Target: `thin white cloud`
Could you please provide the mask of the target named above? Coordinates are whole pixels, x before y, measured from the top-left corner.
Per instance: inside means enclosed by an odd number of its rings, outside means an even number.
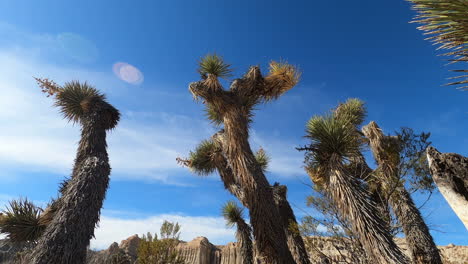
[[[0,164],[9,168],[20,168],[24,171],[43,171],[59,174],[68,174],[72,165],[79,136],[79,127],[67,123],[52,105],[53,101],[42,94],[32,76],[52,78],[59,83],[75,79],[88,81],[113,98],[125,98],[131,91],[109,71],[104,72],[76,67],[61,67],[44,61],[42,55],[44,47],[55,47],[59,38],[44,34],[35,35],[22,32],[16,32],[14,28],[0,24],[0,32],[6,31],[17,39],[38,44],[41,50],[32,50],[19,46],[7,49],[0,47],[0,121],[3,127],[0,131]],[[175,157],[184,156],[202,139],[211,136],[215,130],[207,122],[171,113],[134,111],[129,109],[122,109],[123,116],[118,128],[109,134],[109,153],[114,177],[138,180],[157,180],[172,184],[178,184],[177,177],[187,172],[176,163]],[[302,173],[302,157],[294,148],[294,144],[285,142],[275,137],[260,137],[252,133],[253,146],[263,146],[272,157],[270,171],[280,176],[290,176]],[[0,177],[6,177],[1,173]]]
[[[174,222],[178,222],[181,226],[181,240],[190,241],[196,237],[203,236],[208,238],[211,243],[216,244],[224,244],[230,241],[234,241],[234,230],[226,228],[224,219],[220,217],[198,216],[190,216],[174,214],[162,214],[141,218],[124,219],[116,217],[102,216],[99,226],[95,232],[95,239],[91,240],[91,248],[96,249],[103,249],[109,247],[111,243],[115,242],[120,243],[120,241],[136,234],[140,236],[148,232],[155,233],[159,233],[160,228],[164,220]]]
[[[12,167],[16,166],[28,170],[41,170],[54,173],[68,173],[72,165],[79,136],[79,127],[73,125],[62,119],[57,109],[51,107],[53,101],[40,92],[32,76],[45,76],[52,77],[60,83],[71,79],[90,80],[91,83],[106,83],[105,87],[115,83],[115,79],[110,73],[106,74],[78,69],[60,68],[23,57],[15,52],[0,52],[0,94],[0,120],[3,128],[0,132],[0,163]],[[167,113],[155,113],[147,114],[145,120],[138,120],[134,112],[125,112],[118,128],[109,134],[109,150],[113,174],[117,177],[140,179],[162,180],[169,183],[168,176],[172,170],[182,170],[175,161],[176,157],[186,154],[188,148],[194,146],[199,140],[207,135],[207,129],[203,128],[205,124],[187,117],[174,115]],[[119,93],[118,89],[123,90],[116,85],[114,90],[103,90],[110,94]]]

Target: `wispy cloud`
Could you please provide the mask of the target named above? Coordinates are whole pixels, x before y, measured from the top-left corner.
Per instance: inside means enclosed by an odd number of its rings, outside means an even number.
[[[75,156],[75,151],[79,137],[79,128],[63,120],[57,110],[52,107],[52,100],[41,94],[32,76],[51,77],[59,83],[75,79],[86,80],[107,94],[112,99],[111,103],[125,106],[119,107],[123,114],[122,120],[117,129],[109,134],[109,152],[114,178],[138,180],[156,180],[172,184],[180,184],[180,175],[187,175],[187,171],[177,165],[175,157],[184,156],[202,139],[210,137],[215,131],[207,121],[169,112],[153,112],[126,104],[121,98],[138,95],[125,84],[112,75],[111,64],[108,71],[96,70],[73,66],[59,66],[44,60],[41,49],[36,51],[20,46],[5,48],[0,46],[0,94],[0,118],[3,128],[0,132],[0,163],[11,168],[20,168],[27,171],[42,171],[58,174],[68,174]],[[301,154],[294,149],[295,145],[276,137],[260,136],[253,131],[251,140],[255,147],[261,146],[267,150],[272,157],[270,171],[281,177],[287,177],[302,173],[301,165],[302,159]],[[0,32],[5,31],[20,42],[28,41],[42,47],[58,47],[60,38],[46,34],[30,34],[19,31],[8,25],[0,24]],[[148,97],[140,100],[150,100]]]
[[[58,81],[74,79],[88,80],[92,83],[107,83],[106,87],[116,82],[110,73],[93,72],[80,69],[59,68],[54,66],[25,58],[14,52],[0,52],[0,91],[2,95],[0,99],[0,121],[4,127],[0,132],[0,164],[7,164],[11,166],[20,166],[24,169],[39,170],[55,173],[67,173],[71,167],[75,155],[76,143],[79,139],[79,128],[63,120],[56,109],[51,106],[52,100],[44,96],[37,87],[32,76],[51,76]],[[186,117],[168,113],[148,113],[141,118],[138,114],[124,109],[124,115],[118,128],[109,135],[109,150],[114,174],[118,177],[152,179],[165,181],[171,170],[181,170],[174,159],[178,156],[184,154],[188,146],[194,145],[209,132],[203,122]],[[112,95],[116,91],[103,89],[107,93]],[[114,89],[124,89],[115,84]]]

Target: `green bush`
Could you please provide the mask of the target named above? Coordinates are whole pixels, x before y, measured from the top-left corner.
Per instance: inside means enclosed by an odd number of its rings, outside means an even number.
[[[177,252],[176,248],[179,243],[180,230],[180,226],[178,223],[174,223],[166,221],[165,220],[161,227],[160,232],[160,239],[155,232],[154,236],[149,233],[145,236],[144,234],[138,248],[138,258],[137,260],[139,264],[184,264],[186,263],[182,256]]]

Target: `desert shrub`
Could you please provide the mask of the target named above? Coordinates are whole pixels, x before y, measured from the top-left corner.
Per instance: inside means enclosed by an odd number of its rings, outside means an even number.
[[[186,262],[183,258],[178,252],[176,248],[179,243],[180,229],[180,225],[176,223],[165,221],[164,222],[161,227],[160,232],[160,239],[156,233],[153,235],[148,232],[146,236],[144,234],[138,248],[138,258],[137,260],[139,264],[183,264]]]

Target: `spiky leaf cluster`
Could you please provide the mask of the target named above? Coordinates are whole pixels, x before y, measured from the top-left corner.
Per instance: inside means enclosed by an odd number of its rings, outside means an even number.
[[[211,122],[213,124],[216,126],[219,126],[223,124],[223,119],[219,112],[214,106],[210,104],[206,104],[205,112],[206,116]]]
[[[6,234],[8,239],[14,242],[33,242],[37,240],[43,232],[46,226],[40,224],[40,217],[42,210],[41,208],[35,205],[27,199],[20,199],[18,200],[12,200],[0,216],[0,233]]]
[[[265,93],[263,94],[263,98],[266,102],[277,98],[292,88],[298,83],[300,79],[301,73],[298,68],[286,62],[282,61],[278,62],[272,61],[269,66],[269,75],[265,77]]]
[[[255,153],[255,157],[258,164],[265,173],[266,169],[267,171],[268,165],[271,159],[267,154],[263,148],[261,148]]]
[[[199,67],[197,71],[198,71],[203,78],[206,78],[208,74],[210,74],[216,77],[221,78],[228,78],[232,76],[232,72],[231,65],[224,62],[223,58],[220,56],[216,54],[208,54],[199,61]]]
[[[455,62],[468,62],[468,21],[467,17],[468,11],[468,4],[466,0],[409,0],[413,5],[413,9],[417,11],[419,15],[412,21],[423,25],[417,28],[423,31],[428,35],[433,35],[427,39],[438,45],[440,49],[452,50],[442,55],[451,57],[450,61]],[[468,90],[468,75],[463,75],[452,78],[462,80],[446,84],[448,85],[462,85],[459,89]],[[454,70],[457,72],[467,73],[468,69]]]
[[[215,172],[216,168],[213,160],[213,156],[215,152],[219,151],[219,147],[211,140],[203,140],[196,148],[195,150],[190,152],[189,157],[190,165],[190,169],[198,175],[205,176]]]
[[[222,214],[226,221],[228,227],[233,227],[240,222],[244,221],[243,218],[243,208],[239,207],[234,201],[228,201],[223,205],[222,210]]]
[[[75,123],[80,121],[81,118],[85,113],[87,109],[83,103],[88,99],[94,98],[98,98],[105,101],[105,96],[102,94],[95,88],[86,83],[81,83],[77,81],[66,82],[65,84],[59,93],[57,93],[55,99],[56,99],[55,106],[59,107],[61,112],[65,118]]]
[[[338,118],[343,120],[347,120],[352,124],[356,126],[358,126],[362,124],[363,123],[367,113],[366,109],[362,100],[355,98],[351,98],[346,101],[346,102],[341,104],[334,110],[334,114],[335,118]]]
[[[307,138],[311,139],[310,149],[313,150],[309,153],[312,155],[310,160],[312,167],[318,167],[330,161],[330,158],[335,157],[342,161],[343,161],[359,154],[361,150],[361,145],[356,133],[353,125],[349,121],[329,115],[324,117],[316,116],[310,119],[307,124]]]

